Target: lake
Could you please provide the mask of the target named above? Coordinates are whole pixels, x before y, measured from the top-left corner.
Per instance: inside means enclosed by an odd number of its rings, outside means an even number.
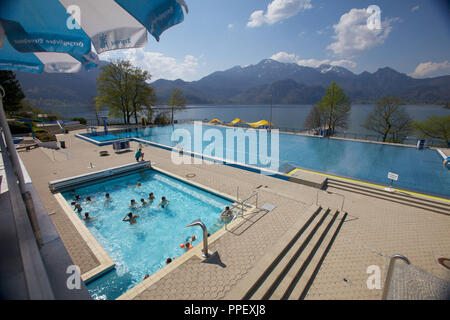
[[[217,118],[222,121],[229,122],[236,118],[239,118],[247,122],[255,122],[261,120],[270,120],[270,105],[222,105],[218,106],[208,105],[189,105],[186,110],[176,112],[174,116],[175,120],[200,120]],[[276,126],[290,128],[299,129],[304,128],[304,123],[312,105],[274,105],[272,108],[272,121]],[[353,104],[352,107],[347,132],[362,134],[372,134],[362,126],[368,114],[374,109],[374,105]],[[64,117],[68,119],[75,117],[83,117],[94,125],[96,119],[93,107],[73,107],[66,106],[62,107],[41,108],[47,112],[58,112]],[[430,115],[443,116],[450,115],[450,109],[445,109],[441,106],[424,106],[413,105],[404,107],[413,120],[421,121],[427,119]],[[108,111],[104,110],[100,115],[107,115]]]

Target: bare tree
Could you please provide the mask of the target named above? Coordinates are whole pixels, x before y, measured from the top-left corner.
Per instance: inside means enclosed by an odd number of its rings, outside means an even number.
[[[403,107],[401,100],[396,97],[383,97],[377,104],[373,112],[368,115],[363,126],[367,129],[376,132],[382,136],[382,140],[384,143],[388,139],[389,134],[393,142],[399,141],[402,136],[406,136],[411,130],[411,126],[412,122],[411,118]]]

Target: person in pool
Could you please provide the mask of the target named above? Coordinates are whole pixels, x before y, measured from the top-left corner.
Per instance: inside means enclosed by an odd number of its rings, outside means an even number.
[[[86,212],[85,215],[86,216],[82,219],[85,220],[87,222],[88,222],[92,221],[96,219],[96,217],[91,217],[89,214],[89,212]]]
[[[135,208],[137,204],[135,200],[133,198],[130,202],[130,206],[128,207]]]
[[[87,198],[86,196],[86,201],[92,202],[92,200],[90,196],[88,196]]]
[[[166,196],[163,196],[160,203],[158,204],[158,208],[166,208],[170,203],[171,202],[164,197]]]
[[[139,148],[135,154],[135,158],[137,162],[141,161],[139,160],[140,158],[142,162],[144,159],[143,160],[144,156],[144,153],[142,153],[142,148]]]
[[[130,224],[134,224],[138,221],[135,220],[141,216],[137,215],[136,216],[131,213],[133,212],[129,212],[123,219],[122,221],[126,222],[130,222]]]
[[[151,204],[154,200],[155,198],[155,197],[152,191],[149,195],[148,199]]]
[[[111,198],[109,193],[106,193],[105,197],[105,201],[112,201],[112,198]]]
[[[141,198],[141,205],[143,206],[147,205],[147,201],[146,203],[145,199]]]
[[[80,204],[76,203],[75,202],[75,206],[74,204],[76,210],[77,210],[78,213],[81,213],[83,209],[82,208]]]
[[[220,216],[221,220],[228,220],[232,218],[233,217],[233,213],[229,206],[225,206],[227,207],[220,213]]]
[[[81,200],[80,195],[76,195],[75,198],[75,200],[80,200],[80,198]]]
[[[138,188],[142,186],[142,183],[140,182],[138,182],[137,185],[132,185],[128,187],[132,188],[136,188],[134,187]]]

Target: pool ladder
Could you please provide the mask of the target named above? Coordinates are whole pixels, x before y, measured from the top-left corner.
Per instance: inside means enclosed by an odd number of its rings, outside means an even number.
[[[394,265],[395,260],[400,259],[404,261],[405,261],[409,266],[410,262],[408,258],[404,256],[399,254],[395,254],[390,258],[387,272],[384,287],[383,289],[382,300],[386,300],[392,276],[392,273]]]

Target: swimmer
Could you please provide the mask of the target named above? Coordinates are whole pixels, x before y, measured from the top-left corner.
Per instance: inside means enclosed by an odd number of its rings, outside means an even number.
[[[141,182],[138,182],[137,185],[128,186],[131,188],[136,188],[137,187],[138,188],[142,186]]]
[[[221,220],[225,220],[229,219],[233,217],[233,213],[231,209],[230,210],[229,206],[225,206],[227,207],[221,212],[220,216]]]
[[[147,204],[147,203],[142,197],[141,202],[142,206],[148,205]]]
[[[135,200],[133,198],[130,202],[130,206],[128,207],[135,208],[137,204]]]
[[[155,198],[155,197],[152,191],[149,195],[148,199],[151,204],[154,200]]]
[[[106,193],[105,197],[105,201],[112,201],[112,198],[111,198],[109,193]]]
[[[75,203],[75,206],[74,204],[76,211],[77,209],[78,214],[79,213],[83,210],[81,206],[79,205],[81,204]]]
[[[168,200],[163,196],[160,203],[158,204],[158,208],[160,207],[164,208],[168,206],[170,203],[170,201]]]
[[[87,196],[89,197],[86,197],[86,201],[92,202],[90,201],[92,201],[91,197]]]
[[[189,251],[190,247],[191,249],[192,244],[188,241],[187,240],[184,246],[184,248],[186,252]]]
[[[171,258],[167,258],[166,260],[166,264],[168,264],[172,262],[172,259]]]
[[[80,196],[78,195],[76,195],[75,198],[75,200],[80,200]]]
[[[85,215],[86,216],[82,219],[88,222],[96,219],[96,217],[91,217],[89,214],[89,212],[86,212]]]
[[[135,216],[131,213],[133,212],[129,212],[123,219],[122,221],[126,222],[130,222],[130,224],[134,224],[138,221],[135,220],[141,216],[137,215]]]

